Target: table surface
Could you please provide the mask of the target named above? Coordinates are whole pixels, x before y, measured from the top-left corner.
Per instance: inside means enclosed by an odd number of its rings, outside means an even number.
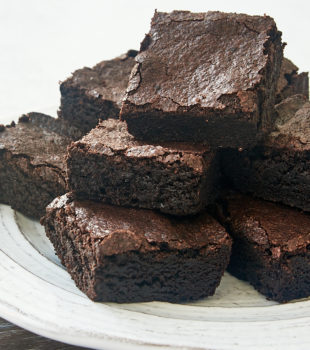
[[[16,326],[9,322],[5,320],[0,318],[0,348],[7,350],[77,350],[81,349],[85,350],[85,348],[77,347],[54,341],[50,339],[42,337]]]

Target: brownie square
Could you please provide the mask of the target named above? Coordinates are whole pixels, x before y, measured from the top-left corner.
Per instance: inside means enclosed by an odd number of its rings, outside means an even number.
[[[68,194],[54,200],[47,208],[46,216],[40,221],[45,227],[47,235],[55,247],[56,252],[78,287],[92,300],[111,302],[138,302],[154,300],[176,302],[199,299],[213,294],[220,281],[229,260],[231,245],[231,240],[224,228],[207,213],[191,219],[178,219],[147,210],[129,209],[88,201],[73,201]]]
[[[202,210],[216,198],[219,175],[219,164],[217,153],[206,146],[181,143],[157,144],[151,144],[135,140],[128,132],[125,123],[118,120],[111,119],[102,122],[88,134],[80,140],[72,144],[68,151],[67,161],[68,175],[68,187],[73,193],[76,198],[97,200],[121,206],[156,209],[168,214],[181,215],[193,214]]]
[[[11,127],[0,128],[0,202],[11,205],[15,209],[20,211],[24,214],[37,219],[41,217],[45,211],[45,207],[57,196],[66,192],[65,187],[65,170],[66,168],[65,157],[67,146],[74,140],[78,139],[82,136],[81,132],[73,127],[69,126],[66,121],[57,120],[49,116],[38,113],[30,113],[21,117],[19,123]]]
[[[127,86],[130,73],[135,63],[134,58],[137,53],[135,50],[130,50],[125,54],[111,60],[100,62],[92,68],[85,67],[74,72],[71,77],[61,83],[60,87],[61,97],[61,105],[58,113],[60,118],[66,119],[85,133],[89,131],[97,125],[99,119],[118,118],[122,100]]]
[[[310,296],[310,230],[310,216],[296,210],[280,205],[239,195],[235,195],[226,199],[225,214],[225,224],[233,239],[232,254],[228,270],[232,274],[241,279],[249,281],[255,288],[269,299],[281,302],[286,302],[291,300]]]
[[[277,29],[274,20],[267,16],[249,16],[244,14],[224,13],[219,12],[195,13],[184,11],[174,11],[170,13],[155,12],[151,24],[151,28],[141,45],[140,51],[136,58],[137,63],[131,74],[126,97],[121,108],[121,118],[127,122],[129,132],[140,140],[161,141],[207,142],[212,146],[243,147],[253,143],[260,131],[268,129],[273,123],[273,110],[276,86],[280,71],[282,56],[281,34]]]
[[[298,73],[298,67],[293,64],[290,60],[284,57],[282,63],[279,80],[278,80],[276,96],[276,104],[287,98],[293,95],[298,94],[304,95],[309,100],[309,81],[308,72]]]
[[[265,140],[254,148],[240,151],[229,149],[223,150],[221,156],[222,170],[226,177],[228,183],[236,189],[244,193],[248,193],[263,199],[278,202],[310,212],[310,108],[310,102],[306,100],[304,96],[300,95],[294,95],[281,102],[276,108],[279,114],[277,122],[278,129],[267,136]]]

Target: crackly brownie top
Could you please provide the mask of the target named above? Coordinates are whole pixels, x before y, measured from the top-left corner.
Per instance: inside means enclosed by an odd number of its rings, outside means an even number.
[[[224,244],[230,244],[230,239],[224,228],[214,219],[209,215],[205,213],[193,218],[187,219],[174,218],[149,210],[123,208],[90,201],[72,201],[70,194],[56,198],[47,208],[47,212],[46,217],[43,221],[52,213],[64,210],[65,215],[66,225],[74,225],[73,230],[77,226],[83,234],[87,234],[92,239],[100,243],[100,249],[104,255],[109,255],[120,254],[129,251],[141,251],[139,252],[152,251],[167,248],[172,250],[193,249],[202,249],[207,246],[208,250],[216,249]],[[57,218],[61,217],[57,214]]]
[[[125,91],[127,87],[130,74],[135,63],[134,58],[138,52],[134,50],[129,50],[128,52],[114,59],[103,61],[91,68],[87,67],[82,68],[75,71],[70,78],[67,79],[63,84],[70,86],[75,86],[82,89],[85,89],[87,94],[97,98],[97,97],[102,96],[103,98],[114,102],[121,106],[121,102],[125,94]]]
[[[208,160],[212,161],[214,153],[209,147],[198,144],[178,143],[171,143],[149,144],[145,142],[135,140],[133,136],[128,132],[126,123],[115,119],[109,119],[99,123],[97,127],[93,129],[85,136],[80,140],[74,143],[71,147],[81,147],[91,153],[99,153],[108,156],[114,156],[120,153],[129,158],[152,158],[160,162],[169,164],[176,163],[188,166],[198,171],[202,171],[204,166]]]
[[[310,102],[302,95],[294,95],[282,101],[280,104],[276,105],[276,110],[278,114],[278,119],[276,122],[278,129],[269,135],[266,141],[266,145],[298,150],[310,150]]]
[[[71,128],[67,123],[44,114],[33,112],[20,117],[18,124],[15,126],[10,128],[6,127],[0,134],[0,150],[7,150],[16,155],[23,156],[30,158],[32,165],[49,164],[64,169],[65,166],[64,157],[66,153],[67,147],[72,141],[74,139],[81,136],[80,132],[74,128]]]
[[[129,84],[126,104],[142,105],[149,104],[154,108],[167,112],[175,112],[179,107],[198,106],[202,108],[222,109],[226,107],[225,98],[236,93],[243,109],[250,112],[256,108],[256,94],[253,90],[262,80],[263,72],[268,59],[268,42],[270,38],[279,35],[274,20],[267,16],[252,16],[241,14],[216,12],[198,13],[193,13],[186,11],[174,11],[170,13],[155,12],[149,33],[141,44],[140,53],[135,57],[138,64],[134,67]]]
[[[291,208],[265,201],[255,199],[245,196],[239,194],[230,196],[227,200],[227,210],[232,227],[233,225],[234,237],[238,236],[255,244],[263,246],[267,246],[275,257],[282,252],[296,253],[301,250],[305,250],[310,242],[310,216]]]

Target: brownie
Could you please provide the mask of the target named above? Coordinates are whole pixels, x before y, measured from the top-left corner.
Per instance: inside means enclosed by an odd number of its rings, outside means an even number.
[[[127,86],[130,73],[135,63],[134,58],[137,53],[135,50],[130,50],[125,54],[114,59],[100,62],[92,68],[85,67],[74,72],[71,77],[61,83],[60,87],[61,97],[61,105],[58,113],[59,117],[67,120],[80,129],[85,133],[89,131],[97,125],[99,119],[118,118],[122,100]]]
[[[218,285],[228,263],[231,249],[231,239],[222,226],[214,219],[205,213],[191,219],[178,219],[160,214],[154,211],[139,209],[130,209],[89,201],[73,201],[69,194],[55,199],[47,208],[46,214],[40,222],[45,226],[47,235],[55,247],[56,252],[78,287],[90,298],[95,301],[118,302],[139,302],[156,300],[160,301],[179,302],[198,299],[212,295]]]
[[[287,205],[301,209],[305,211],[310,211],[310,108],[310,102],[306,100],[304,96],[296,95],[285,100],[280,104],[276,106],[279,113],[279,118],[277,122],[278,129],[267,136],[263,142],[252,148],[241,151],[228,149],[223,150],[221,154],[222,171],[226,175],[226,179],[229,185],[244,193],[248,193],[260,198],[276,202],[281,202]]]
[[[239,195],[227,197],[224,212],[226,226],[233,239],[232,257],[229,264],[228,271],[238,278],[249,281],[255,288],[269,299],[281,302],[286,302],[291,300],[310,296],[310,230],[310,216],[291,208],[276,204]]]
[[[155,12],[151,25],[151,29],[141,44],[140,52],[136,57],[137,63],[131,74],[126,97],[121,108],[121,118],[127,122],[130,133],[140,140],[161,141],[207,142],[212,146],[244,147],[245,145],[252,144],[261,130],[268,129],[273,122],[273,110],[276,86],[280,71],[282,56],[281,34],[277,29],[274,20],[267,16],[249,16],[244,14],[224,13],[219,12],[193,13],[185,11],[174,11],[170,13]]]
[[[9,128],[4,128],[0,133],[0,202],[11,205],[15,209],[20,211],[28,216],[38,219],[45,213],[45,207],[57,196],[66,192],[65,187],[65,172],[66,166],[65,159],[66,149],[73,139],[75,140],[82,136],[80,131],[68,125],[66,121],[57,120],[49,116],[38,113],[29,113],[29,114],[21,116],[18,124]]]
[[[136,140],[128,133],[125,122],[110,119],[102,122],[94,129],[80,140],[72,144],[68,151],[67,162],[68,176],[67,180],[69,190],[73,192],[75,198],[96,200],[120,206],[157,209],[162,212],[177,215],[185,215],[197,213],[202,210],[216,198],[219,173],[219,159],[216,152],[206,146],[182,143],[151,144]]]
[[[309,100],[309,81],[308,72],[303,72],[298,74],[298,67],[293,64],[290,60],[284,57],[282,63],[279,80],[278,79],[276,98],[276,102],[278,103],[288,97],[293,95],[298,94],[304,95]]]

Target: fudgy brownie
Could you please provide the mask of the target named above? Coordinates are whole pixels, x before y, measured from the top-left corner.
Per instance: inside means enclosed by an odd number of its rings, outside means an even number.
[[[178,215],[194,214],[202,210],[215,199],[217,192],[217,186],[219,175],[219,164],[217,153],[206,146],[181,143],[153,144],[137,141],[127,131],[126,123],[118,120],[111,119],[102,122],[94,129],[80,140],[72,144],[68,151],[67,162],[68,176],[67,180],[69,190],[73,192],[76,198],[98,200],[122,206],[157,209],[163,212]]]
[[[228,231],[233,236],[233,243],[232,254],[228,270],[237,277],[248,281],[260,292],[270,299],[280,302],[286,302],[293,299],[310,296],[310,230],[310,216],[293,209],[276,204],[243,196],[238,195],[227,198],[224,212],[226,217],[224,221]]]
[[[69,126],[66,121],[58,120],[46,115],[38,113],[30,113],[21,117],[18,124],[9,128],[0,128],[0,202],[7,204],[27,215],[39,219],[45,212],[45,207],[57,196],[66,192],[65,187],[65,167],[66,169],[65,157],[67,146],[74,140],[78,139],[82,136],[81,132],[73,127]]]
[[[229,149],[223,150],[221,154],[221,162],[222,170],[229,184],[239,191],[252,194],[257,197],[276,202],[281,202],[287,205],[305,210],[310,212],[310,102],[300,95],[295,95],[285,100],[277,106],[279,112],[278,129],[269,135],[262,143],[251,149],[241,151]]]
[[[268,129],[273,121],[273,110],[276,86],[280,71],[282,56],[281,34],[277,29],[274,20],[267,16],[250,16],[243,14],[223,13],[219,12],[193,13],[185,11],[176,11],[169,13],[155,12],[151,25],[151,29],[141,44],[140,52],[136,57],[137,64],[133,69],[121,111],[121,118],[127,122],[129,132],[138,139],[152,141],[174,141],[207,142],[212,146],[240,147],[253,143],[257,136],[258,131]]]
[[[74,125],[79,128],[85,133],[89,131],[97,125],[99,119],[118,118],[122,100],[124,97],[128,82],[130,73],[135,63],[134,58],[138,52],[134,50],[129,50],[126,54],[111,60],[101,62],[92,68],[86,67],[75,71],[70,78],[61,83],[60,87],[61,95],[61,103],[59,117],[68,120]]]
[[[284,99],[288,97],[296,94],[300,94],[304,95],[308,100],[309,96],[309,81],[308,72],[303,72],[298,74],[298,67],[293,64],[290,60],[284,57],[282,63],[279,80],[277,86],[276,103],[280,102]]]
[[[212,295],[218,285],[228,263],[231,249],[231,239],[222,226],[206,213],[191,219],[178,219],[148,210],[123,208],[90,201],[73,201],[68,194],[54,200],[47,208],[46,216],[40,221],[45,227],[47,235],[55,247],[56,252],[78,287],[91,299],[97,301],[123,302],[162,301],[178,302],[197,299]]]

